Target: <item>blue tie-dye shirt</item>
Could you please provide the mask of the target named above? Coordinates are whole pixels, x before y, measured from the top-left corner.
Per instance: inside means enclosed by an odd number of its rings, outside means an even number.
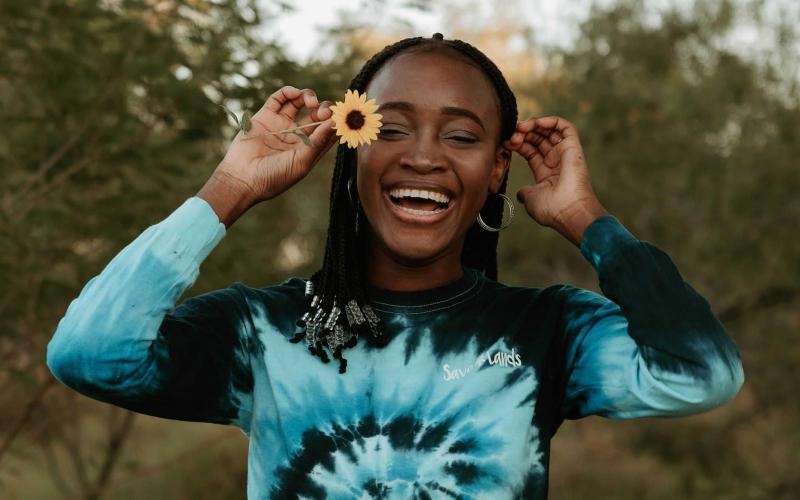
[[[175,419],[237,425],[249,438],[247,498],[433,498],[538,499],[547,497],[550,441],[562,421],[596,414],[615,419],[695,414],[721,405],[735,397],[745,378],[738,349],[703,297],[684,281],[669,256],[651,244],[637,239],[612,215],[601,216],[586,229],[579,251],[597,271],[603,295],[565,284],[543,288],[506,286],[468,268],[457,282],[423,292],[400,292],[369,288],[373,307],[386,324],[389,343],[382,349],[366,338],[344,352],[349,368],[341,375],[336,361],[325,364],[308,354],[305,344],[287,342],[301,328],[294,324],[305,308],[304,279],[293,277],[277,285],[254,289],[241,283],[175,303],[196,280],[200,265],[227,232],[205,200],[193,196],[162,222],[150,227],[117,255],[98,276],[92,278],[68,308],[47,348],[47,366],[62,383],[92,398],[151,415]]]

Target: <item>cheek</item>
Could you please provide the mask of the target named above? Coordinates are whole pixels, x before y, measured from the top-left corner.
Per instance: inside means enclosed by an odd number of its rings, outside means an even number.
[[[458,175],[461,181],[464,192],[464,201],[477,212],[483,204],[488,194],[491,178],[493,163],[493,159],[484,152],[476,152],[469,157],[463,157],[458,169]]]
[[[387,150],[376,143],[375,144],[362,146],[357,150],[356,161],[358,175],[379,175],[378,171],[382,168],[381,165],[385,165],[387,161]]]
[[[382,156],[380,149],[373,146],[362,146],[357,153],[357,181],[359,197],[364,211],[369,215],[374,213],[378,205],[382,200],[380,199],[381,193],[380,181],[382,173],[382,163],[380,159]]]

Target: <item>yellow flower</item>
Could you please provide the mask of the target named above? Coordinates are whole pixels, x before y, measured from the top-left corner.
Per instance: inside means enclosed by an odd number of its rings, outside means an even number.
[[[336,130],[336,134],[341,137],[340,144],[347,142],[348,147],[354,148],[361,144],[368,144],[378,136],[382,115],[375,113],[378,107],[375,103],[375,99],[366,100],[366,93],[359,95],[358,91],[347,90],[344,102],[337,101],[330,109],[333,113],[332,118],[334,122],[333,128]]]

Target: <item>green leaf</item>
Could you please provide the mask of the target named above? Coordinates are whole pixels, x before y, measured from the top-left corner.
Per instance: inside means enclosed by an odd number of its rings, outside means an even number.
[[[295,130],[297,131],[293,131],[294,134],[300,137],[304,144],[310,147],[311,147],[315,146],[311,140],[306,134],[299,130]]]
[[[230,110],[226,107],[220,104],[217,105],[224,109],[227,113],[234,121],[237,127],[238,128],[242,128],[242,126],[239,121],[238,117]]]
[[[252,113],[249,111],[245,111],[242,116],[240,128],[246,135],[251,129],[252,127]]]

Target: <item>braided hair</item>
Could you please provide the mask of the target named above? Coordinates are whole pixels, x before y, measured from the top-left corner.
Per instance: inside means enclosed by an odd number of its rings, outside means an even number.
[[[334,358],[339,360],[339,374],[346,372],[347,361],[342,355],[342,349],[355,346],[359,337],[379,347],[385,346],[384,325],[369,305],[366,290],[367,239],[364,233],[369,227],[359,227],[359,220],[366,218],[355,193],[356,151],[341,143],[337,149],[335,166],[331,184],[329,209],[330,217],[326,246],[322,267],[306,281],[305,294],[308,307],[296,325],[306,328],[291,338],[290,342],[298,343],[305,337],[308,351],[327,363],[329,358],[324,348],[329,347]],[[518,116],[516,99],[500,70],[486,55],[470,44],[460,40],[445,40],[439,32],[429,38],[419,37],[407,38],[385,47],[369,59],[351,82],[349,88],[363,93],[375,74],[392,58],[402,53],[419,52],[437,52],[457,57],[478,68],[487,76],[495,90],[501,113],[500,142],[507,140],[515,130]],[[485,231],[475,222],[467,233],[461,256],[462,265],[479,271],[492,280],[497,280],[497,253],[498,233]],[[504,200],[489,196],[480,211],[482,219],[489,225],[498,226],[502,223]],[[508,169],[498,191],[504,195],[508,179]]]

